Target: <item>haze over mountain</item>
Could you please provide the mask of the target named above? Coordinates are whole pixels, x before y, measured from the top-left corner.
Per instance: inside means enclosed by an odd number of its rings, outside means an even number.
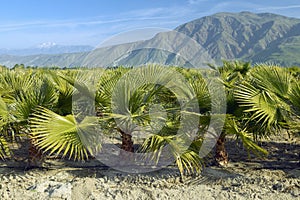
[[[54,55],[42,55],[16,56],[0,55],[0,63],[10,67],[17,63],[22,63],[26,65],[41,66],[56,66],[67,67],[87,65],[92,66],[137,65],[148,63],[158,63],[168,65],[179,65],[189,67],[202,67],[207,63],[223,60],[237,60],[251,61],[252,63],[261,62],[270,62],[286,66],[295,65],[300,65],[300,19],[286,17],[279,15],[268,13],[255,14],[248,12],[242,12],[240,13],[218,13],[214,15],[201,18],[179,26],[173,31],[160,33],[148,40],[118,45],[96,49],[90,53],[68,53],[62,54],[58,52]],[[41,54],[45,52],[38,52]]]
[[[72,53],[85,52],[93,50],[94,47],[86,45],[59,45],[55,43],[51,42],[46,42],[30,48],[18,49],[0,49],[0,55],[13,55],[24,56],[42,54],[55,54]]]

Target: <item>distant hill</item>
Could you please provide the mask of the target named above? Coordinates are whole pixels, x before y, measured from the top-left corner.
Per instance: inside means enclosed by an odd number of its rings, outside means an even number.
[[[90,51],[94,49],[92,46],[84,45],[59,45],[55,43],[50,42],[46,42],[38,45],[34,47],[22,49],[0,49],[0,55],[7,55],[26,56],[32,55],[47,54],[58,54],[71,53],[86,52]]]
[[[255,14],[248,12],[242,12],[240,13],[220,13],[194,20],[179,26],[173,31],[160,33],[148,40],[100,48],[96,49],[90,53],[86,52],[78,53],[65,52],[64,54],[58,53],[54,55],[39,53],[39,55],[22,56],[0,55],[0,63],[8,66],[12,66],[17,63],[22,63],[26,65],[43,66],[49,66],[54,65],[64,67],[88,65],[93,66],[103,66],[101,67],[120,65],[141,65],[147,63],[158,63],[168,65],[179,65],[189,67],[202,67],[208,63],[215,61],[226,60],[237,60],[251,61],[252,63],[261,62],[269,62],[287,66],[296,65],[300,66],[300,19],[286,17],[279,15],[268,13]]]

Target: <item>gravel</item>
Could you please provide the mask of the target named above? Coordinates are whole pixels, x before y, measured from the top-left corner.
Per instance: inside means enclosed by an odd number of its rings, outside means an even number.
[[[226,168],[222,168],[209,165],[198,175],[186,176],[182,179],[176,168],[170,167],[149,173],[139,174],[130,174],[118,171],[102,166],[97,162],[88,162],[83,164],[65,161],[51,161],[51,167],[44,169],[36,169],[25,171],[23,166],[8,162],[0,162],[0,200],[8,200],[12,199],[17,200],[46,200],[50,199],[56,200],[60,199],[69,200],[90,200],[94,199],[99,200],[108,200],[112,199],[121,200],[173,199],[178,200],[189,199],[193,199],[197,200],[202,199],[208,200],[213,199],[221,200],[236,199],[253,199],[300,200],[300,162],[299,158],[300,141],[286,141],[279,138],[260,144],[270,152],[267,158],[262,159],[254,157],[250,158],[247,152],[236,148],[234,143],[228,143],[228,149],[231,160]]]
[[[136,175],[123,173],[110,169],[106,170],[92,169],[62,169],[21,171],[1,168],[0,183],[0,199],[17,199],[24,200],[29,199],[33,200],[48,199],[83,200],[84,199],[121,199],[198,199],[274,199],[278,200],[283,199],[300,199],[300,179],[296,176],[291,176],[290,173],[297,174],[295,169],[289,173],[279,170],[252,170],[244,168],[225,168],[209,167],[204,169],[202,175],[184,177],[183,182],[175,169],[166,169],[151,173]]]

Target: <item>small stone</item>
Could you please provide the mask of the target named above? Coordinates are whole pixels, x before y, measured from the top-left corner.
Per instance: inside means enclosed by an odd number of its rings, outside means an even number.
[[[104,178],[98,178],[98,180],[100,183],[104,183],[105,182]]]
[[[276,191],[282,190],[283,186],[281,183],[277,183],[273,185],[272,188],[274,190],[278,190]]]
[[[180,177],[176,177],[175,179],[175,183],[181,183],[181,178]]]
[[[11,174],[9,177],[10,182],[11,181],[15,179],[14,178]]]
[[[3,193],[2,197],[4,198],[2,199],[10,199],[9,194],[7,193]]]
[[[3,176],[3,182],[8,182],[9,181],[7,177],[5,176]]]
[[[72,186],[70,183],[65,183],[67,184],[63,184],[56,187],[53,189],[52,187],[49,191],[49,197],[52,198],[61,198],[69,200],[71,200]]]

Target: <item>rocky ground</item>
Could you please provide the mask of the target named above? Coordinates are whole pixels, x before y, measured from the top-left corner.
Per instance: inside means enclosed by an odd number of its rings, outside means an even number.
[[[185,177],[182,183],[177,169],[171,166],[167,168],[153,172],[144,174],[129,174],[120,172],[109,168],[95,167],[90,163],[85,167],[59,163],[60,161],[52,161],[52,167],[45,169],[37,169],[25,171],[22,167],[16,168],[4,163],[0,164],[0,199],[4,200],[9,199],[23,200],[30,199],[68,199],[72,200],[95,199],[161,199],[227,199],[272,199],[281,200],[300,199],[300,166],[299,157],[300,145],[298,141],[282,141],[278,142],[267,142],[260,144],[271,152],[269,156],[265,159],[257,158],[249,158],[246,153],[241,149],[237,151],[237,147],[229,148],[229,154],[231,158],[229,166],[223,168],[212,166],[206,166],[201,174]],[[234,147],[233,143],[227,146]]]

